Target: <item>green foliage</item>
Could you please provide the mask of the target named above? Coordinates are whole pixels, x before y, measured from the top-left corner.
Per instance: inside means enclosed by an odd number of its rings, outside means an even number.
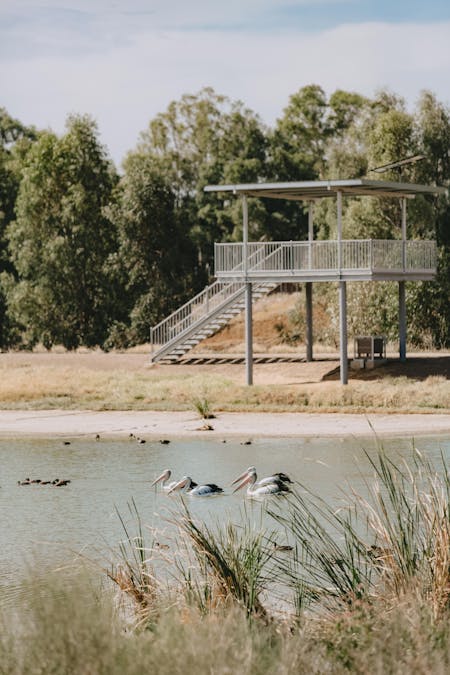
[[[158,170],[155,160],[147,154],[130,154],[125,164],[125,174],[117,189],[115,202],[107,212],[118,233],[118,251],[112,262],[112,268],[117,278],[122,279],[123,292],[116,309],[123,323],[129,323],[127,344],[145,343],[149,338],[149,328],[184,301],[195,283],[196,265],[194,250],[185,225],[181,220],[176,205],[176,197],[168,178]],[[109,339],[113,341],[115,335],[120,339],[116,324]]]
[[[8,306],[6,290],[7,283],[6,276],[14,275],[15,271],[13,263],[7,251],[7,240],[5,235],[7,226],[14,219],[14,210],[20,183],[23,159],[36,136],[35,130],[24,126],[18,120],[12,119],[4,108],[0,108],[0,349],[14,346],[20,339],[20,329],[8,312]],[[2,283],[1,276],[5,277]]]
[[[254,529],[247,517],[242,527],[229,523],[224,527],[219,524],[213,528],[194,520],[188,509],[184,506],[184,513],[177,522],[181,533],[192,546],[193,557],[197,565],[197,574],[193,575],[193,562],[189,556],[185,561],[179,560],[178,566],[190,598],[203,613],[210,613],[213,608],[231,603],[236,603],[243,608],[248,616],[255,616],[264,620],[268,615],[261,598],[264,591],[273,578],[269,569],[272,553],[265,543],[266,539],[265,533]]]
[[[256,182],[264,173],[266,140],[262,125],[258,117],[239,102],[231,102],[228,98],[216,94],[212,88],[205,88],[196,95],[185,95],[178,101],[173,101],[164,112],[151,121],[148,130],[142,134],[142,140],[137,149],[138,153],[151,158],[175,195],[179,216],[197,250],[200,263],[211,265],[213,242],[234,238],[241,227],[240,213],[234,200],[229,202],[203,192],[204,185],[217,183]]]
[[[103,214],[103,209],[109,202],[116,178],[103,148],[98,142],[95,124],[88,117],[69,117],[66,135],[59,139],[50,132],[42,134],[26,155],[16,208],[17,218],[8,228],[9,250],[20,280],[7,298],[13,315],[24,327],[31,327],[31,341],[40,340],[47,348],[58,342],[71,350],[80,345],[94,346],[102,343],[106,335],[113,301],[108,275],[108,257],[115,249],[115,233],[111,224]]]
[[[193,399],[193,405],[195,409],[199,415],[202,419],[213,419],[217,416],[212,412],[211,403],[206,392],[203,394],[198,396]]]
[[[233,101],[209,88],[171,102],[166,110],[151,120],[135,150],[128,155],[120,185],[103,147],[98,142],[96,124],[86,116],[69,116],[67,133],[61,137],[26,127],[0,108],[0,347],[30,347],[39,340],[49,347],[57,342],[69,347],[102,345],[105,349],[120,348],[148,341],[150,327],[205,286],[211,277],[214,241],[239,241],[242,236],[241,200],[203,191],[206,184],[348,178],[361,176],[449,186],[450,110],[429,91],[422,92],[413,113],[407,112],[404,100],[389,91],[380,91],[371,99],[339,89],[327,96],[320,86],[312,84],[295,91],[272,130],[265,128],[258,116],[239,101]],[[438,276],[435,282],[411,285],[407,290],[409,334],[414,344],[439,348],[450,346],[449,294],[450,262],[450,202],[447,198],[424,195],[408,202],[408,238],[436,238],[439,250]],[[400,199],[344,199],[343,234],[345,238],[399,239],[401,231]],[[307,206],[300,202],[249,199],[250,240],[301,240],[307,238]],[[362,287],[354,291],[355,331],[371,322],[385,335],[396,335],[395,291]],[[314,205],[315,238],[322,239],[336,237],[336,210],[333,200],[323,200]],[[329,330],[322,330],[323,339],[334,343],[335,295],[319,289],[319,304],[331,297],[330,306],[318,308],[331,319]],[[379,175],[369,169],[417,153],[425,154],[425,159]],[[304,328],[279,327],[286,339],[300,338]],[[363,316],[359,310],[362,301],[368,311]]]
[[[396,341],[398,337],[398,285],[393,282],[379,282],[375,284],[368,282],[355,282],[347,284],[348,332],[349,339],[358,335],[383,335],[390,341]],[[335,283],[325,283],[315,286],[313,299],[314,309],[314,338],[316,342],[326,345],[332,345],[337,348],[339,344],[339,301],[338,290]],[[287,344],[305,343],[306,336],[305,297],[300,296],[293,309],[288,313],[287,320],[280,323],[277,327],[281,340]],[[412,343],[422,347],[415,332],[411,332],[410,337]],[[408,302],[411,307],[410,289],[417,284],[409,284],[408,289]],[[375,311],[368,311],[369,306],[377,309]]]

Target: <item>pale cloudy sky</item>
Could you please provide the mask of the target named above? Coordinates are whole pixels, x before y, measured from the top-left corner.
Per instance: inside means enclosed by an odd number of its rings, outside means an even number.
[[[377,88],[385,87],[405,97],[411,108],[423,88],[432,89],[443,103],[450,104],[450,0],[201,0],[0,0],[0,105],[23,122],[62,133],[68,112],[89,113],[97,120],[102,140],[118,166],[128,150],[132,149],[151,118],[184,93],[195,93],[205,86],[212,86],[217,92],[242,101],[270,125],[281,115],[290,95],[306,84],[317,83],[328,93],[340,88],[372,96]]]

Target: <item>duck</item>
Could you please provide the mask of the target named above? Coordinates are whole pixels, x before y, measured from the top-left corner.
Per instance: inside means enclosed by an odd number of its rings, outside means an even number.
[[[281,545],[276,542],[277,541],[273,541],[273,550],[277,552],[292,552],[293,550],[293,546],[289,545]]]

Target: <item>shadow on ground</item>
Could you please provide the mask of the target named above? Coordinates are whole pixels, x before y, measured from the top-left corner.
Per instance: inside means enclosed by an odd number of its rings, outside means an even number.
[[[436,356],[424,357],[408,357],[404,363],[394,359],[390,360],[384,365],[371,370],[353,370],[349,367],[349,380],[381,380],[387,376],[396,377],[404,377],[421,381],[433,376],[440,376],[450,380],[450,356]],[[339,380],[340,376],[339,371],[339,367],[323,377],[323,381],[328,381]]]

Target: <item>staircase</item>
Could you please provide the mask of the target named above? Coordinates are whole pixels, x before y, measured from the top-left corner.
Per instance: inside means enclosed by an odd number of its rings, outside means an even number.
[[[152,362],[175,363],[188,351],[194,347],[201,341],[214,334],[224,326],[235,316],[242,312],[245,306],[245,284],[241,282],[228,282],[216,281],[201,292],[157,325],[151,329]],[[252,285],[252,298],[256,300],[269,293],[277,287],[279,283],[267,281]]]

